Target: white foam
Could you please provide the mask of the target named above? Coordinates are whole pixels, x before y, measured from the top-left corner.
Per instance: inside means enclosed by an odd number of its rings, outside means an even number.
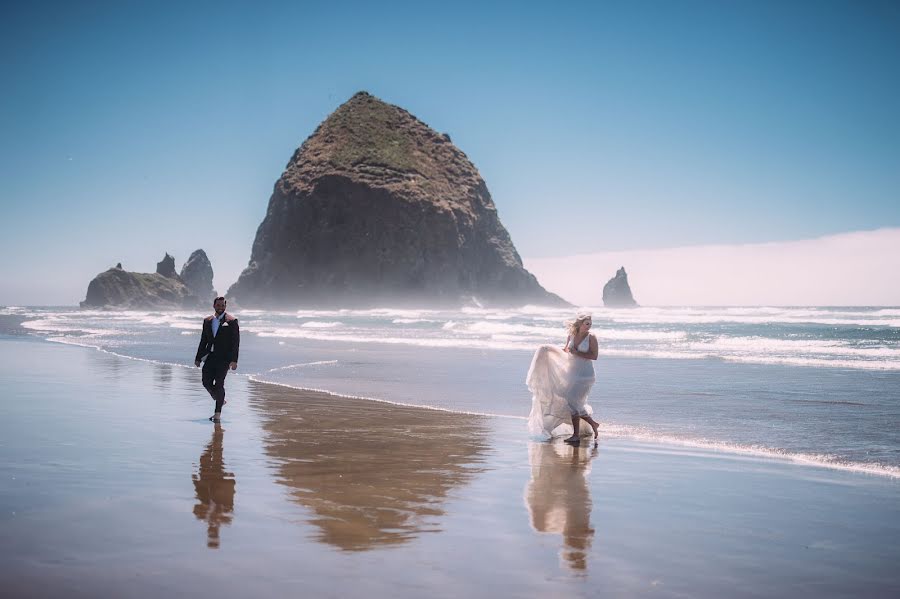
[[[876,463],[855,462],[841,459],[829,454],[815,454],[792,451],[758,445],[738,444],[700,438],[683,437],[674,435],[657,433],[643,427],[626,426],[601,423],[600,429],[603,434],[659,444],[696,448],[713,451],[787,461],[796,464],[884,476],[900,479],[900,467]]]
[[[336,360],[326,360],[324,361],[318,361],[301,363],[293,364],[285,366],[273,368],[266,371],[265,374],[281,371],[294,369],[312,366],[327,365],[334,365],[339,362]]]
[[[522,324],[509,324],[501,322],[479,321],[474,322],[465,324],[456,324],[451,328],[456,332],[485,335],[502,334],[517,334],[529,336],[535,336],[543,338],[552,338],[566,335],[562,328],[554,328],[544,327]]]
[[[625,310],[598,309],[594,313],[594,320],[607,319],[612,322],[631,324],[743,324],[819,324],[841,326],[870,327],[900,327],[900,318],[883,318],[892,314],[862,310],[834,310],[799,308],[781,308],[761,307],[757,308],[640,308]]]
[[[600,355],[657,359],[714,359],[742,363],[881,370],[900,370],[900,339],[892,336],[900,322],[900,309],[889,306],[877,309],[788,307],[668,308],[651,307],[625,310],[594,308],[594,333],[600,340]],[[368,310],[306,310],[295,312],[241,311],[243,330],[265,337],[351,343],[403,344],[418,347],[529,351],[544,343],[561,344],[565,337],[564,323],[573,310],[528,306],[518,309],[466,308],[458,311],[414,310],[384,308]],[[178,329],[185,334],[194,335],[204,314],[195,310],[166,312],[41,309],[29,312],[23,327],[41,334],[103,338],[106,344],[124,344],[162,327]],[[784,326],[800,324],[809,325],[809,321],[890,324],[890,330],[862,336],[842,334],[839,324],[816,325],[836,328],[832,331],[804,327],[793,337],[785,337]],[[733,334],[721,333],[732,329],[715,326],[720,323],[735,325]],[[773,336],[765,336],[772,325],[782,325]],[[763,323],[759,328],[748,323]]]
[[[618,340],[636,340],[645,341],[668,340],[679,340],[687,337],[686,331],[671,331],[649,330],[625,329],[601,328],[596,327],[591,330],[599,339]]]
[[[47,337],[46,341],[87,348],[120,358],[136,361],[160,365],[164,365],[187,369],[194,369],[194,365],[175,363],[132,356],[115,352],[100,346],[84,343],[75,339],[60,337]]]
[[[398,318],[393,320],[392,319],[392,324],[408,324],[431,323],[436,323],[441,321],[429,319],[413,318]]]
[[[125,335],[129,332],[125,330],[112,328],[91,328],[56,317],[50,317],[41,319],[22,322],[21,327],[40,332],[53,334],[64,333],[81,333],[85,336],[95,337]]]
[[[500,342],[490,339],[465,338],[427,337],[420,336],[400,337],[392,336],[387,332],[383,335],[364,334],[353,331],[347,332],[345,328],[337,332],[321,332],[315,329],[261,328],[255,327],[250,331],[262,337],[302,339],[363,344],[378,343],[396,345],[407,345],[419,347],[449,348],[492,349],[502,350],[507,349],[525,349],[532,350],[537,346],[533,343],[523,342]]]

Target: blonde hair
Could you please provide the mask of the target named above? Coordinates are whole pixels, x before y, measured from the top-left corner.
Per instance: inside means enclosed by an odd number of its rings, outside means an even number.
[[[585,320],[592,320],[592,313],[588,311],[579,311],[576,315],[574,320],[570,320],[565,323],[568,334],[574,337],[580,327]]]

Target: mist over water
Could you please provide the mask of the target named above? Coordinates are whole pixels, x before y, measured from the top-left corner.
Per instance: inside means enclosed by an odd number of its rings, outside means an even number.
[[[601,343],[596,382],[590,401],[601,418],[605,433],[752,453],[900,476],[900,307],[776,307],[680,308],[594,309],[594,332]],[[243,337],[239,372],[260,381],[454,411],[525,417],[531,400],[523,381],[532,351],[541,344],[565,342],[564,322],[572,310],[536,307],[513,310],[465,309],[456,311],[392,309],[278,312],[238,311]],[[192,367],[202,313],[86,311],[69,308],[0,308],[0,332],[37,335],[52,341],[82,345],[136,358]]]

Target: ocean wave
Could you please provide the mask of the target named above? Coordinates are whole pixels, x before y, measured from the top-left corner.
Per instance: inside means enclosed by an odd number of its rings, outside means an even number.
[[[900,467],[886,464],[849,461],[835,455],[824,453],[820,454],[799,452],[760,445],[733,443],[702,438],[698,438],[655,432],[645,427],[601,423],[601,434],[658,444],[700,449],[709,451],[741,455],[791,462],[795,464],[883,476],[900,479]]]
[[[764,320],[766,325],[808,319],[878,322],[900,323],[900,309],[888,307],[863,309],[837,308],[728,307],[724,308],[641,308],[626,310],[594,308],[594,333],[600,341],[600,355],[656,359],[717,359],[729,362],[874,370],[900,370],[900,337],[896,328],[873,332],[843,332],[832,325],[799,331],[785,338],[785,329],[749,326],[728,327],[688,324],[700,320],[734,324],[739,319]],[[421,347],[529,351],[546,343],[561,344],[565,337],[563,322],[572,310],[534,306],[511,310],[472,308],[454,311],[393,309],[349,310],[306,310],[294,312],[240,311],[242,330],[265,337],[351,343],[380,343]],[[203,313],[196,311],[125,311],[7,308],[28,316],[22,326],[36,334],[103,339],[106,346],[125,345],[160,331],[175,329],[188,336],[198,332]]]
[[[900,360],[853,360],[827,359],[807,357],[787,356],[746,355],[742,356],[720,356],[723,361],[765,365],[782,365],[808,367],[833,368],[838,368],[860,370],[874,370],[887,371],[900,370]]]
[[[344,328],[339,332],[320,332],[315,329],[269,328],[254,328],[247,330],[262,337],[279,338],[304,339],[320,341],[355,343],[378,343],[398,345],[408,345],[420,347],[486,349],[522,349],[531,350],[535,348],[537,344],[520,341],[516,342],[502,342],[489,339],[434,337],[430,338],[419,336],[402,337],[392,336],[390,332],[384,331],[379,334],[375,334],[371,331],[364,332],[352,330],[346,333]]]
[[[20,326],[27,329],[43,333],[53,334],[66,333],[80,333],[85,336],[94,337],[109,337],[119,335],[128,335],[129,331],[116,328],[94,328],[76,323],[72,323],[56,318],[45,318],[36,320],[22,322]]]
[[[281,371],[312,366],[331,365],[335,365],[339,362],[336,360],[326,360],[322,361],[317,361],[292,364],[280,367],[277,367],[267,370],[262,374],[267,374]]]
[[[746,324],[769,325],[775,324],[798,325],[826,325],[852,327],[883,327],[896,328],[900,327],[900,319],[837,318],[790,316],[735,316],[722,314],[692,315],[660,315],[656,317],[643,317],[619,315],[609,315],[610,322],[626,324],[684,325],[721,324]]]
[[[506,334],[506,335],[517,334],[531,336],[536,336],[542,338],[553,338],[565,334],[562,328],[552,328],[523,324],[509,324],[500,322],[478,321],[474,322],[466,323],[448,322],[443,328],[446,330],[451,330],[458,333],[481,335]]]
[[[594,320],[607,319],[611,322],[629,324],[784,324],[807,325],[811,324],[841,326],[900,327],[900,310],[886,309],[874,311],[866,310],[790,308],[753,307],[755,308],[712,308],[708,309],[688,308],[638,308],[626,310],[600,309],[594,312]],[[894,311],[899,318],[884,318],[895,315]]]
[[[391,320],[392,324],[409,324],[432,323],[442,322],[437,320],[417,318],[398,318]]]
[[[778,339],[758,336],[750,337],[732,337],[720,336],[714,339],[705,341],[687,342],[680,345],[692,351],[715,352],[757,353],[768,355],[773,353],[830,355],[839,356],[854,356],[866,358],[893,358],[900,361],[900,348],[889,346],[863,347],[849,345],[845,342],[836,340],[810,340]]]

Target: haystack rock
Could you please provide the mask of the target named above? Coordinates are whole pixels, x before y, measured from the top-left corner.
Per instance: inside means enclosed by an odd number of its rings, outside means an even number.
[[[216,296],[213,286],[213,281],[214,273],[210,262],[204,250],[198,249],[192,253],[183,266],[180,275],[181,279],[189,289],[192,295],[196,296],[201,302],[205,301],[210,304]]]
[[[167,254],[157,266],[157,272],[153,273],[130,272],[123,269],[120,263],[95,277],[89,283],[85,300],[80,303],[82,308],[151,309],[176,309],[208,306],[214,296],[207,293],[201,296],[195,293],[179,276],[175,271],[173,257]],[[187,262],[182,272],[190,272],[196,267],[188,268]],[[212,269],[206,260],[210,273]]]
[[[567,304],[561,298],[546,291],[526,269],[501,222],[485,183],[467,157],[451,143],[449,137],[433,130],[406,111],[360,91],[330,115],[292,156],[270,199],[266,215],[258,229],[248,265],[227,295],[245,306],[293,307],[300,305],[325,306],[424,305],[457,306],[474,302],[482,305]]]
[[[604,306],[609,307],[636,307],[637,303],[634,299],[628,281],[627,274],[623,266],[615,273],[617,274],[604,285],[602,297]]]

